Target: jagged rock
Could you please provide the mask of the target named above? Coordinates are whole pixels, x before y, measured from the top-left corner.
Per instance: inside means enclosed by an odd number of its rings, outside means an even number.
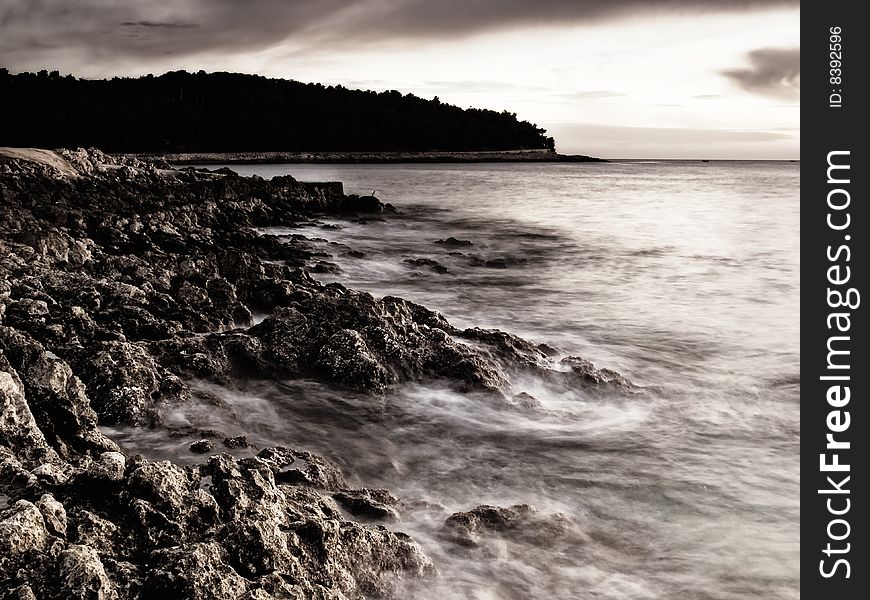
[[[342,212],[363,213],[371,213],[378,214],[384,211],[384,205],[374,196],[365,196],[348,195],[344,199],[341,205]]]
[[[214,446],[213,442],[207,439],[203,439],[192,443],[189,448],[191,452],[198,454],[204,454],[209,452],[213,450]]]
[[[43,494],[41,498],[36,502],[36,506],[42,514],[47,531],[51,534],[56,536],[65,537],[67,529],[67,517],[66,512],[62,504],[56,500],[51,494]]]
[[[13,325],[36,322],[45,322],[46,318],[49,313],[49,307],[45,301],[31,298],[26,298],[12,302],[6,307],[5,316],[5,320],[11,325]]]
[[[12,367],[4,354],[0,354],[0,445],[10,449],[16,458],[22,462],[25,467],[35,467],[44,462],[55,462],[59,460],[54,450],[49,447],[42,432],[39,428],[25,399],[24,387],[17,373]]]
[[[520,540],[526,543],[543,546],[550,544],[561,538],[568,538],[573,543],[580,544],[586,542],[586,537],[568,517],[559,513],[542,515],[532,505],[522,504],[509,507],[482,505],[467,512],[453,513],[445,522],[445,535],[449,540],[462,546],[475,547],[481,544],[487,536],[497,536]]]
[[[126,466],[126,458],[119,452],[106,452],[101,454],[98,460],[90,464],[87,470],[87,474],[96,481],[120,481],[124,477]]]
[[[25,390],[28,404],[40,429],[49,445],[62,456],[67,458],[76,453],[91,453],[117,449],[116,445],[105,437],[96,427],[97,419],[80,380],[74,376],[70,367],[66,362],[46,352],[42,345],[25,335],[4,327],[0,327],[0,342],[7,357],[12,360],[19,373],[25,375]]]
[[[297,451],[282,447],[265,448],[256,456],[270,466],[277,482],[292,485],[303,485],[328,490],[336,490],[345,489],[349,486],[338,466],[324,458],[308,452]]]
[[[629,393],[636,392],[637,388],[626,378],[620,374],[610,369],[598,369],[588,360],[579,357],[569,356],[558,363],[567,369],[568,379],[596,388],[603,387],[620,390]]]
[[[160,393],[161,375],[153,358],[143,347],[129,342],[118,341],[106,343],[103,349],[82,362],[80,369],[81,376],[85,382],[93,406],[99,416],[101,423],[139,425],[146,424],[154,418],[154,396]]]
[[[31,587],[25,584],[15,588],[4,597],[9,600],[38,600]]]
[[[371,520],[399,521],[399,513],[397,509],[399,502],[388,490],[378,489],[361,489],[359,490],[347,490],[335,493],[332,497],[348,512],[355,517]]]
[[[113,584],[109,579],[97,552],[89,546],[72,544],[59,555],[59,578],[61,582],[61,588],[66,597],[87,600],[117,600],[118,596]]]
[[[131,542],[130,538],[125,538],[120,527],[111,521],[90,510],[80,508],[76,508],[68,513],[68,531],[67,538],[69,542],[96,548],[105,556],[111,556],[119,552],[121,548],[127,546]]]
[[[341,272],[340,267],[336,264],[331,262],[325,261],[319,261],[311,267],[310,271],[314,273],[325,274],[337,274]]]
[[[521,408],[531,410],[539,410],[544,408],[544,407],[541,401],[533,396],[525,392],[521,392],[513,396],[510,401],[513,404]]]
[[[571,357],[554,370],[553,352],[501,331],[457,330],[442,315],[397,297],[376,298],[335,284],[321,285],[304,269],[325,257],[310,239],[261,235],[254,228],[311,224],[315,214],[377,214],[389,209],[373,196],[345,196],[336,188],[301,184],[288,176],[268,180],[194,171],[180,172],[90,150],[33,153],[34,159],[11,158],[0,149],[0,492],[5,507],[0,512],[0,582],[20,598],[310,598],[335,600],[389,596],[403,577],[425,577],[435,572],[432,563],[412,540],[403,534],[356,521],[398,519],[398,501],[384,490],[352,490],[337,466],[323,457],[290,448],[266,448],[252,458],[212,457],[204,464],[186,467],[122,455],[96,425],[159,425],[160,408],[206,397],[185,382],[196,378],[224,384],[240,379],[312,377],[365,394],[384,392],[390,385],[436,379],[460,389],[502,399],[516,370],[571,385],[630,387],[624,378]],[[474,542],[492,534],[543,540],[558,533],[559,520],[529,515],[514,507],[496,518],[481,510],[451,519],[453,536]],[[191,451],[211,452],[208,439],[191,443]],[[269,316],[252,328],[252,309]],[[210,437],[193,425],[179,434]],[[523,394],[507,402],[532,405]],[[442,245],[469,245],[450,237]],[[227,438],[228,446],[242,446],[240,438]],[[444,271],[435,261],[421,265]]]
[[[359,332],[349,329],[344,329],[332,335],[320,349],[315,368],[322,372],[328,380],[369,392],[381,392],[391,383],[395,382],[395,377],[383,367],[369,349],[365,340]]]
[[[439,239],[434,243],[448,247],[456,248],[461,247],[468,247],[473,246],[473,242],[466,240],[461,240],[452,236],[445,239]]]
[[[0,513],[0,569],[3,568],[4,557],[11,559],[17,556],[24,555],[44,549],[49,542],[49,534],[46,529],[44,519],[37,506],[26,500],[19,500],[8,509]]]
[[[429,267],[429,269],[436,273],[445,274],[449,272],[447,268],[434,260],[425,258],[407,258],[402,262],[418,267]]]
[[[214,542],[192,544],[159,550],[152,553],[148,561],[154,566],[150,569],[145,585],[146,593],[152,597],[181,598],[192,600],[237,600],[248,588],[247,581],[229,565],[229,555],[220,545]]]
[[[251,444],[247,437],[248,436],[240,435],[242,436],[228,437],[223,440],[223,444],[228,448],[233,449],[247,448],[251,447]]]

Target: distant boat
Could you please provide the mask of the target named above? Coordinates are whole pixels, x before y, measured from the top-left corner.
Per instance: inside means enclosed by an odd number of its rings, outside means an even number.
[[[706,163],[710,162],[710,161],[706,159],[702,159],[702,162]]]

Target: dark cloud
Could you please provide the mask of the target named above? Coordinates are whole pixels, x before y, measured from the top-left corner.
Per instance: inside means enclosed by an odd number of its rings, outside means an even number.
[[[127,22],[121,23],[122,26],[129,27],[161,28],[192,28],[197,27],[197,25],[188,23],[171,23],[147,21],[140,21],[136,22]]]
[[[0,6],[0,62],[14,68],[20,64],[29,68],[35,61],[53,62],[53,66],[63,67],[73,60],[82,63],[129,58],[141,63],[168,55],[183,56],[206,53],[262,50],[289,39],[302,52],[354,47],[360,44],[458,37],[501,29],[543,25],[589,23],[661,13],[734,12],[799,6],[799,0],[397,0],[154,0],[145,3],[124,0],[4,0]],[[57,51],[46,50],[45,41]]]
[[[800,85],[800,48],[763,48],[751,51],[747,56],[748,67],[732,69],[723,71],[723,75],[729,78],[746,91],[779,98],[792,99],[799,97]]]

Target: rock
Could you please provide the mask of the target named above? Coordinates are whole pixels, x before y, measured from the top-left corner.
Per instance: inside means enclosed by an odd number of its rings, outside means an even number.
[[[525,392],[514,395],[511,399],[511,403],[521,408],[531,410],[539,410],[544,408],[544,407],[541,401],[533,396]]]
[[[97,428],[97,417],[92,409],[84,387],[79,379],[74,376],[68,364],[45,350],[43,346],[26,335],[6,328],[0,328],[0,342],[5,348],[5,355],[13,361],[16,368],[24,377],[28,405],[40,430],[48,443],[57,453],[66,458],[78,453],[96,453],[108,450],[116,450],[117,446],[103,435]]]
[[[59,577],[65,597],[87,600],[117,600],[118,596],[112,583],[109,579],[102,563],[97,553],[93,548],[83,545],[71,545],[61,553],[59,559],[60,566]]]
[[[272,471],[277,482],[292,485],[301,485],[335,491],[348,488],[348,484],[338,466],[324,458],[311,453],[292,450],[284,447],[265,448],[258,453],[257,457],[268,465]]]
[[[602,388],[630,393],[639,391],[629,380],[620,374],[610,369],[597,369],[591,361],[578,357],[570,356],[560,361],[559,365],[566,369],[566,379],[570,382],[577,382],[585,386],[595,388]]]
[[[143,425],[153,420],[154,397],[160,393],[161,374],[152,356],[141,346],[128,342],[117,342],[106,343],[103,349],[82,362],[80,373],[87,386],[88,394],[101,422],[107,424]]]
[[[247,582],[229,564],[229,557],[226,551],[218,544],[214,542],[192,544],[157,550],[151,553],[149,561],[152,565],[144,586],[145,593],[150,597],[183,598],[190,600],[235,600],[248,590]]]
[[[297,235],[279,237],[257,233],[260,228],[314,226],[322,214],[369,223],[390,209],[373,196],[344,196],[339,187],[302,185],[289,176],[264,179],[151,166],[136,159],[81,150],[34,153],[16,159],[0,149],[0,526],[0,579],[10,594],[25,598],[317,598],[333,600],[398,595],[403,578],[425,578],[435,573],[431,561],[408,536],[360,521],[396,521],[399,502],[385,490],[351,489],[335,463],[311,453],[287,448],[268,448],[240,461],[224,453],[192,467],[124,455],[97,426],[159,426],[162,411],[192,400],[219,402],[187,386],[192,379],[228,385],[240,379],[313,378],[363,394],[380,394],[401,383],[434,381],[487,398],[534,408],[531,396],[505,397],[514,373],[587,388],[630,389],[627,379],[575,357],[553,365],[556,352],[496,330],[457,330],[440,314],[397,297],[382,298],[314,280],[307,268],[335,271],[316,242]],[[513,508],[455,514],[448,531],[463,543],[485,543],[490,535],[537,544],[560,535],[560,521]],[[211,453],[213,444],[198,426],[176,428],[180,439],[196,435],[191,452]],[[445,273],[447,269],[432,259],[417,258],[408,266]],[[225,438],[228,448],[249,447],[247,437]],[[470,242],[449,238],[437,242],[446,248],[470,246]],[[337,245],[334,250],[359,259],[365,255]],[[268,316],[252,327],[252,309]],[[575,539],[568,524],[564,539]]]
[[[19,500],[11,507],[0,513],[0,566],[2,566],[3,557],[13,558],[43,550],[47,545],[49,537],[42,514],[35,504],[25,500]]]
[[[36,502],[36,506],[42,515],[47,531],[54,536],[65,537],[67,529],[67,517],[66,512],[62,504],[56,500],[51,494],[43,494],[41,498]]]
[[[99,460],[92,463],[88,469],[88,473],[94,480],[113,481],[119,481],[123,479],[125,473],[126,461],[124,455],[119,452],[106,452],[101,454]]]
[[[349,329],[344,329],[331,336],[321,348],[314,366],[329,380],[367,392],[383,392],[388,384],[393,383],[395,379],[381,364],[368,348],[365,340],[359,332]]]
[[[203,454],[211,452],[214,448],[213,442],[207,439],[203,439],[192,443],[189,447],[190,451],[196,454]]]
[[[341,273],[340,267],[336,264],[331,262],[323,261],[318,261],[310,270],[310,272],[323,274],[327,273],[332,274],[337,274]]]
[[[485,261],[483,265],[484,267],[492,269],[508,269],[508,264],[506,260],[501,258],[496,259],[490,259]]]
[[[223,440],[224,445],[228,448],[233,449],[247,448],[251,447],[251,444],[246,436],[242,435],[240,436],[228,437]]]
[[[581,544],[587,541],[586,537],[568,517],[559,513],[544,515],[539,514],[536,508],[526,503],[509,507],[482,505],[467,512],[453,513],[445,522],[445,535],[451,541],[462,546],[475,547],[484,543],[485,538],[495,536],[519,541],[539,546],[548,546],[563,538],[572,544]]]
[[[30,586],[26,585],[21,585],[9,592],[5,598],[9,600],[38,600]]]
[[[99,549],[103,555],[113,555],[129,544],[131,540],[123,535],[120,527],[106,518],[100,516],[93,511],[81,508],[76,508],[68,513],[68,531],[67,538],[70,542]]]
[[[365,196],[347,195],[341,205],[342,212],[376,214],[378,214],[384,211],[384,205],[374,196]]]
[[[26,298],[13,302],[6,307],[5,318],[8,323],[13,324],[26,323],[35,321],[44,322],[49,314],[49,308],[46,301],[29,298]]]
[[[445,239],[439,239],[434,243],[448,247],[454,248],[463,247],[468,247],[473,246],[473,242],[466,240],[461,240],[452,236]]]
[[[24,387],[16,371],[12,368],[4,354],[0,354],[0,445],[10,449],[25,467],[35,467],[44,462],[55,462],[59,460],[54,450],[49,447],[42,432],[38,427],[24,396]]]
[[[449,273],[448,269],[436,261],[431,259],[423,258],[407,258],[402,261],[415,267],[429,267],[431,271],[442,274]]]
[[[69,464],[65,464],[43,463],[31,471],[36,478],[50,486],[61,486],[69,480],[71,468]]]
[[[332,497],[348,512],[353,516],[369,520],[399,521],[399,514],[397,508],[399,501],[386,490],[380,489],[375,490],[369,489],[361,489],[359,490],[348,490],[335,493]]]

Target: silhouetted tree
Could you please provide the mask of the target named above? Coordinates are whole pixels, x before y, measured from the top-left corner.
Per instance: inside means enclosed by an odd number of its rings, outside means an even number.
[[[47,148],[89,146],[120,152],[200,151],[364,151],[493,150],[554,148],[553,140],[542,128],[518,119],[514,113],[462,108],[392,90],[380,93],[239,74],[174,71],[158,76],[89,80],[55,76],[55,72],[10,74],[0,69],[0,145],[43,147]]]

